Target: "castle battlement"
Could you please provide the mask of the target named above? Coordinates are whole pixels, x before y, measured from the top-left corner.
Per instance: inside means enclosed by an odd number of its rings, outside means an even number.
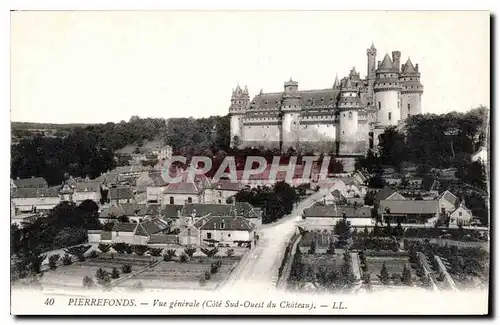
[[[283,92],[266,93],[262,90],[251,99],[246,85],[243,89],[238,85],[232,92],[231,103],[229,110],[231,118],[231,142],[233,146],[261,146],[286,150],[290,147],[297,149],[315,150],[324,152],[333,150],[345,155],[362,154],[377,145],[377,136],[387,127],[392,125],[396,126],[409,116],[422,113],[421,106],[421,96],[423,92],[418,64],[414,65],[410,59],[401,65],[401,52],[397,51],[385,55],[381,61],[376,61],[377,51],[373,44],[367,50],[367,75],[363,79],[353,66],[347,76],[339,79],[337,75],[331,88],[312,90],[300,90],[298,81],[291,79],[283,83]]]

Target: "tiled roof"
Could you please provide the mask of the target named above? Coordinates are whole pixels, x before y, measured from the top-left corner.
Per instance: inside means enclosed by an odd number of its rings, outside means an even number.
[[[21,188],[13,189],[11,194],[12,198],[30,198],[53,197],[59,197],[59,192],[58,187],[53,187],[49,188]]]
[[[100,183],[96,181],[91,181],[89,182],[76,182],[75,185],[75,192],[100,192]]]
[[[232,205],[226,204],[202,204],[190,203],[192,204],[187,203],[184,206],[182,213],[183,215],[190,216],[194,211],[197,217],[200,217],[210,215],[214,216],[215,215],[224,216],[231,215]]]
[[[34,178],[18,179],[14,180],[15,185],[19,188],[38,188],[47,187],[48,185],[45,179],[41,177],[32,177]]]
[[[106,207],[102,209],[99,215],[99,218],[102,218],[119,217],[123,215],[125,215],[125,213],[121,207],[119,206],[113,206],[109,207]]]
[[[396,190],[390,187],[384,187],[383,189],[379,191],[376,195],[376,200],[378,200],[378,201],[387,199],[388,197],[396,192]]]
[[[210,216],[212,217],[203,218],[196,222],[194,226],[202,230],[223,230],[228,231],[233,230],[237,230],[250,231],[255,227],[243,217],[225,216]]]
[[[316,205],[304,210],[304,216],[309,217],[341,217],[345,214],[346,218],[371,218],[371,208],[367,207],[342,206],[338,205],[328,205],[324,206],[320,205]]]
[[[416,73],[415,67],[414,66],[409,57],[407,61],[407,62],[403,65],[401,73],[404,74],[409,74]]]
[[[159,204],[149,204],[148,206],[147,204],[146,213],[148,215],[155,216],[159,215],[159,211],[161,211],[161,205]]]
[[[177,235],[173,235],[153,234],[155,235],[151,235],[149,241],[148,239],[148,244],[178,244],[179,242],[178,237]]]
[[[128,187],[117,187],[115,188],[110,188],[109,191],[109,197],[111,200],[124,199],[130,199],[134,198],[132,188]]]
[[[205,175],[195,174],[192,181],[189,178],[189,172],[182,172],[182,180],[178,182],[174,182],[169,184],[166,188],[164,192],[166,194],[197,194],[201,192],[205,188],[211,187],[210,181]]]
[[[438,211],[438,200],[382,200],[379,204],[379,213],[402,214],[436,214]]]
[[[145,204],[125,203],[121,203],[120,206],[122,209],[125,215],[130,216],[135,216],[133,215],[141,216],[145,216],[147,213],[147,207]]]
[[[460,199],[449,191],[447,190],[441,194],[440,198],[444,199],[445,200],[451,204],[457,208],[460,202]]]
[[[235,191],[239,191],[242,187],[241,183],[237,182],[225,181],[222,180],[218,182],[213,184],[213,188],[218,190]]]
[[[136,234],[144,236],[153,235],[151,234],[156,234],[163,231],[169,227],[167,223],[160,219],[151,219],[153,220],[148,220],[141,223],[139,225],[137,229]]]
[[[153,185],[156,186],[167,186],[168,184],[164,179],[161,173],[161,171],[155,171],[157,170],[149,172],[149,175],[153,182]]]
[[[302,90],[298,91],[300,98],[300,105],[304,107],[313,106],[327,106],[336,104],[339,91],[335,89],[318,89],[316,90]],[[261,109],[277,110],[280,107],[283,93],[279,92],[280,93],[265,93],[255,96],[250,103],[250,114],[252,110]]]
[[[242,216],[246,218],[260,218],[262,215],[262,210],[253,207],[250,203],[246,202],[235,202],[233,206],[232,207],[233,211],[230,215],[235,215]]]
[[[182,212],[183,206],[184,205],[166,205],[162,208],[161,213],[162,215],[169,218],[177,218],[180,213]]]
[[[121,223],[115,222],[112,231],[127,232],[134,232],[137,226],[137,224],[133,223]]]

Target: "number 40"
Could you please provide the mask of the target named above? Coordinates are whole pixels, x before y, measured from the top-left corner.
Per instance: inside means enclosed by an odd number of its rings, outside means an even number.
[[[52,306],[54,303],[54,298],[47,298],[44,304],[47,305]]]

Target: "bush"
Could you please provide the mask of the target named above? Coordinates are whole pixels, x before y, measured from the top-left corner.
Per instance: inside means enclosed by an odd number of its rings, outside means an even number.
[[[180,255],[179,262],[185,263],[186,262],[190,259],[189,258],[187,254],[184,253]]]
[[[111,274],[111,278],[114,279],[119,278],[120,276],[120,274],[117,268],[115,266],[112,270]]]
[[[189,247],[184,249],[184,253],[191,258],[192,258],[194,254],[197,250],[197,249],[193,247]]]
[[[63,265],[71,265],[73,263],[72,260],[71,256],[70,255],[66,253],[62,259]]]
[[[103,253],[108,253],[111,248],[112,247],[108,244],[105,244],[101,243],[98,245],[98,249]]]
[[[132,254],[134,252],[133,247],[132,245],[128,244],[125,243],[124,246],[124,252],[128,254]]]
[[[235,256],[234,255],[234,249],[230,248],[229,247],[226,251],[226,256],[229,257]]]
[[[118,253],[122,254],[124,253],[126,248],[126,244],[124,243],[114,243],[113,245],[112,243],[112,248]]]
[[[140,256],[144,255],[149,249],[149,247],[145,245],[134,245],[133,247],[132,245],[133,252]]]
[[[409,286],[412,285],[412,279],[410,270],[408,269],[406,265],[405,264],[403,268],[401,280],[404,284]]]
[[[206,285],[206,281],[204,276],[202,276],[201,278],[200,276],[199,283],[201,287],[202,287]]]
[[[149,250],[149,254],[156,257],[161,256],[163,249],[161,248],[150,248]]]
[[[216,247],[209,249],[205,248],[201,248],[201,251],[208,257],[213,257],[219,252],[219,248],[217,247]]]
[[[96,272],[96,274],[97,282],[102,285],[106,285],[109,284],[110,280],[110,276],[108,272],[105,270],[101,268],[99,268]]]
[[[327,248],[326,254],[335,254],[335,247],[334,242],[332,239],[329,243],[328,250]]]
[[[385,285],[386,285],[390,283],[390,279],[386,266],[386,264],[384,263],[381,270],[379,275],[378,276],[381,282]]]
[[[211,278],[211,272],[207,271],[205,271],[204,275],[204,279],[206,280],[210,280]]]
[[[88,288],[86,289],[94,287],[95,285],[94,281],[89,276],[85,276],[85,278],[84,276],[82,281],[83,285],[83,288]]]
[[[212,262],[211,264],[210,273],[214,274],[217,273],[222,264],[223,263],[219,260],[220,261]]]
[[[168,249],[163,257],[164,261],[172,261],[176,256],[176,250],[174,249]]]
[[[122,273],[127,274],[132,272],[132,267],[130,265],[124,264],[123,264],[121,268],[122,269]]]
[[[57,262],[59,261],[60,257],[60,255],[58,254],[54,254],[49,257],[49,267],[51,270],[55,270],[57,267]]]
[[[315,254],[316,246],[316,242],[313,240],[311,243],[310,247],[308,251],[308,254]]]
[[[89,256],[91,258],[96,258],[98,257],[98,253],[94,250],[92,250]]]

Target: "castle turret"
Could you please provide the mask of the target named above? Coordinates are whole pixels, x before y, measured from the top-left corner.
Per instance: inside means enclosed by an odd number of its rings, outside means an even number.
[[[384,128],[393,125],[397,125],[400,119],[400,93],[401,87],[399,81],[399,75],[398,70],[387,53],[382,61],[378,66],[376,73],[376,79],[374,84],[375,102],[377,113],[377,126],[380,128]]]
[[[376,57],[377,51],[372,42],[371,48],[367,49],[367,74],[368,88],[368,92],[369,104],[373,103],[374,99],[374,84],[376,77]]]
[[[229,109],[231,128],[231,146],[239,147],[239,146],[243,145],[243,135],[242,120],[245,114],[247,107],[249,103],[249,94],[246,85],[243,90],[241,88],[238,83],[237,88],[232,90],[231,105]]]
[[[358,112],[362,107],[361,102],[357,88],[353,84],[350,78],[346,78],[340,90],[340,99],[338,104],[339,112],[339,154],[357,152],[358,138]]]
[[[392,58],[394,67],[399,73],[400,66],[401,52],[399,51],[393,51],[392,54]]]
[[[284,91],[281,104],[282,120],[282,137],[281,150],[287,150],[291,147],[297,150],[299,137],[299,129],[300,99],[300,95],[298,91],[298,82],[294,81],[290,78],[287,82],[284,83]]]
[[[421,96],[423,92],[423,86],[420,82],[420,73],[418,70],[418,63],[415,67],[409,57],[407,62],[402,65],[401,73],[399,79],[402,86],[401,95],[401,118],[405,119],[406,118],[412,115],[420,114],[422,113],[421,104]]]

